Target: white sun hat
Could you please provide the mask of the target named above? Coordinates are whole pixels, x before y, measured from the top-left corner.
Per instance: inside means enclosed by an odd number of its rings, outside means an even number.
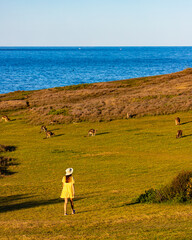
[[[73,172],[73,168],[68,168],[64,171],[66,171],[66,176],[71,175]]]

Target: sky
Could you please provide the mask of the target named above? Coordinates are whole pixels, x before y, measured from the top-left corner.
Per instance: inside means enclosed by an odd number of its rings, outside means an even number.
[[[0,0],[0,46],[192,46],[192,0]]]

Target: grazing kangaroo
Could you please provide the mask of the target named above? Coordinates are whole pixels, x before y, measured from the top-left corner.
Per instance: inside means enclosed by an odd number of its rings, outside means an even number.
[[[2,115],[2,121],[3,119],[6,123],[7,122],[11,120],[7,117],[9,116],[4,115],[3,117]]]
[[[182,130],[178,130],[177,133],[176,138],[181,138],[182,136]]]
[[[48,123],[51,125],[56,124],[59,122],[56,120],[54,120]]]
[[[176,118],[175,119],[175,125],[180,125],[180,118],[178,117]]]
[[[30,107],[29,101],[26,101],[27,108],[28,107]]]
[[[91,136],[89,135],[95,136],[97,130],[95,129],[90,129],[88,132],[88,136]]]
[[[136,114],[131,114],[127,113],[127,117],[126,115],[127,119],[128,119],[136,117]]]
[[[47,130],[46,126],[42,125],[44,126],[41,126],[41,128],[40,132],[46,132]]]
[[[49,138],[52,136],[56,136],[55,135],[54,133],[50,131],[46,131],[46,137]]]

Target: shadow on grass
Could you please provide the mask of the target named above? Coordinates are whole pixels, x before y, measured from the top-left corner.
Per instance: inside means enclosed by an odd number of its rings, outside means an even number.
[[[184,125],[192,122],[192,121],[188,121],[188,122],[181,123],[180,125]]]
[[[129,202],[131,203],[127,203],[122,206],[129,206],[139,204],[139,202]]]
[[[13,203],[11,204],[9,203],[18,200],[22,200],[30,198],[35,196],[26,195],[28,194],[24,195],[16,195],[0,198],[1,205],[0,206],[0,211],[1,213],[13,211],[24,209],[28,209],[41,206],[45,206],[47,205],[61,203],[62,199],[58,198],[45,200],[31,200],[23,202],[17,203]],[[4,203],[3,206],[2,207],[2,203]],[[4,205],[5,204],[6,202],[6,205]]]
[[[61,203],[64,203],[64,199],[58,198],[42,200],[29,200],[32,198],[40,196],[38,195],[23,194],[20,194],[16,195],[12,195],[4,197],[0,197],[0,213],[2,213],[20,210],[24,209],[28,209],[36,207],[44,206],[49,205]],[[96,196],[101,192],[99,190],[97,193],[97,191],[90,194],[86,194],[86,196],[83,194],[78,196],[74,198],[74,202],[80,201],[84,199],[85,200],[88,198],[92,198]],[[14,201],[21,201],[18,203],[14,203]],[[80,211],[83,212],[88,212],[88,210],[84,211]]]
[[[10,170],[9,169],[10,166],[17,166],[20,164],[15,161],[17,160],[13,158],[9,158],[1,156],[0,157],[0,178],[7,176],[12,175],[16,173],[17,173],[17,172]]]
[[[11,152],[16,150],[17,147],[15,146],[6,146],[6,151],[7,151]]]
[[[12,195],[4,197],[0,197],[0,205],[3,203],[7,203],[8,204],[10,202],[23,199],[34,197],[34,195],[32,196],[28,194],[20,194],[16,195]],[[36,194],[35,196],[37,196]]]
[[[53,204],[64,203],[64,199],[59,198],[44,200],[29,200],[24,202],[16,203],[11,203],[15,201],[20,201],[32,198],[38,196],[36,195],[21,194],[19,195],[15,195],[4,197],[0,197],[0,213],[4,213],[7,212],[20,210],[24,209],[28,209],[36,207],[44,206]],[[74,202],[79,201],[83,199],[90,198],[88,197],[78,197],[74,199]]]
[[[111,207],[113,208],[120,208],[133,205],[139,204],[139,202],[131,202],[129,203],[125,203],[119,206],[120,205],[116,206]]]
[[[97,133],[96,135],[100,135],[109,134],[111,132],[105,132],[101,133]]]
[[[15,146],[7,146],[0,144],[0,152],[8,152],[6,151],[10,152],[15,151],[17,147]]]
[[[192,136],[192,134],[190,134],[182,136],[182,138],[188,137]]]
[[[47,137],[42,138],[44,139],[48,139],[58,137],[65,135],[66,134],[58,134],[60,135],[55,135],[47,138]]]
[[[79,201],[85,199],[92,198],[96,195],[86,195],[86,197],[84,196],[79,196],[74,198],[73,200],[74,202]]]
[[[131,132],[143,130],[144,129],[138,128],[134,129],[125,130],[128,132]]]
[[[59,137],[64,135],[66,134],[57,134],[59,135],[55,135],[54,138],[57,137]]]
[[[75,213],[76,215],[82,213],[87,213],[95,211],[98,211],[96,210],[85,210],[83,211],[78,211]]]
[[[2,171],[1,175],[0,173],[0,178],[4,178],[3,177],[12,175],[18,173],[18,172],[11,171],[9,170],[5,170],[7,171]]]

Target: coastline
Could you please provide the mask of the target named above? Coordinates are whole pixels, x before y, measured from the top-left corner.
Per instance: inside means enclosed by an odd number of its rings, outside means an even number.
[[[2,94],[20,90],[28,91],[44,89],[78,84],[87,83],[108,82],[117,80],[137,78],[167,74],[180,71],[191,66],[192,47],[172,47],[156,46],[152,47],[148,46],[132,47],[127,46],[111,47],[77,47],[16,47],[0,48],[0,58],[1,74],[0,93]]]
[[[58,87],[40,90],[28,91],[18,91],[5,94],[0,94],[0,114],[10,113],[11,114],[24,114],[27,121],[33,124],[47,124],[50,122],[65,123],[87,121],[109,121],[117,119],[127,118],[128,114],[135,117],[140,117],[146,115],[158,115],[175,113],[181,111],[187,111],[192,109],[192,101],[191,96],[192,86],[191,82],[192,78],[192,67],[183,71],[170,74],[132,79],[90,84],[81,84],[63,87]]]

